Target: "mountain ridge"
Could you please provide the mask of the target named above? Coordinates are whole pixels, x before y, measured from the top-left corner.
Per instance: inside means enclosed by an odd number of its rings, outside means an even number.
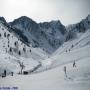
[[[51,53],[52,53],[60,47],[65,41],[67,42],[69,40],[75,39],[77,37],[77,33],[82,33],[82,32],[84,33],[89,27],[90,29],[90,15],[89,15],[84,19],[82,20],[78,23],[71,25],[70,25],[66,27],[63,25],[62,24],[60,21],[61,20],[53,20],[49,22],[45,22],[39,23],[36,22],[30,18],[26,16],[22,16],[18,18],[11,22],[7,23],[5,19],[3,18],[5,17],[0,17],[0,21],[2,21],[2,23],[6,25],[9,29],[10,30],[12,31],[20,37],[22,41],[24,41],[27,45],[31,45],[35,48],[38,48],[39,47],[46,51],[46,52]]]
[[[23,35],[25,35],[27,38],[29,42],[30,43],[31,43],[33,47],[39,47],[45,50],[46,52],[51,53],[54,51],[63,43],[65,36],[64,36],[66,31],[65,26],[63,26],[59,20],[54,21],[54,20],[49,22],[37,23],[31,19],[25,16],[21,16],[20,18],[16,19],[12,22],[9,23],[9,26],[15,29],[18,29],[18,31],[22,31]],[[48,46],[50,49],[51,50],[48,50]],[[58,38],[57,36],[58,33]]]
[[[39,62],[41,66],[39,70],[37,70],[37,72],[39,71],[46,70],[46,68],[58,66],[61,62],[62,64],[64,57],[61,61],[60,58],[58,57],[62,56],[61,54],[68,56],[70,52],[79,48],[80,49],[84,48],[82,47],[87,47],[90,43],[90,33],[90,20],[89,18],[90,16],[89,16],[84,19],[78,23],[68,27],[68,28],[62,25],[60,21],[55,21],[40,23],[39,24],[35,22],[30,19],[29,22],[30,22],[29,24],[27,20],[29,19],[27,17],[23,17],[24,19],[27,18],[25,22],[27,22],[27,23],[24,23],[24,20],[20,20],[16,22],[12,25],[8,24],[3,17],[1,17],[0,22],[0,43],[1,41],[0,47],[0,51],[1,55],[0,62],[1,60],[0,66],[2,71],[7,68],[5,66],[9,67],[8,68],[8,71],[14,71],[10,69],[14,66],[13,65],[19,66],[18,65],[16,61],[19,60],[25,63],[26,67],[27,70],[31,70],[31,68],[36,67]],[[19,68],[15,67],[16,71],[18,69],[19,71]],[[8,63],[9,65],[7,66],[7,60],[10,63]],[[38,27],[34,27],[34,25],[36,26]],[[31,24],[32,22],[33,24],[33,25]],[[67,59],[70,60],[70,58]],[[13,63],[14,61],[15,63],[15,64]],[[27,67],[28,65],[29,67],[29,68]],[[83,52],[84,53],[87,51]],[[28,28],[27,26],[28,24]],[[84,27],[84,31],[83,29]],[[60,60],[60,62],[58,61]],[[45,65],[45,69],[44,67]],[[74,54],[73,55],[74,57]],[[56,58],[57,57],[59,58]],[[32,64],[33,63],[35,64]]]

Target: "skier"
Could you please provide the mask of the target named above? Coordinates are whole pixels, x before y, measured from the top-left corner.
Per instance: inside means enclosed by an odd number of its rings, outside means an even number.
[[[2,72],[2,78],[6,77],[6,71],[5,69],[3,74]]]
[[[70,48],[69,51],[70,53]]]
[[[76,64],[74,60],[73,65],[73,67],[76,67]]]
[[[6,78],[6,70],[4,70],[4,74]]]
[[[66,66],[64,66],[64,72],[66,77],[67,77],[66,68]]]
[[[67,53],[67,50],[66,51]]]
[[[13,72],[11,72],[11,76],[13,76]]]

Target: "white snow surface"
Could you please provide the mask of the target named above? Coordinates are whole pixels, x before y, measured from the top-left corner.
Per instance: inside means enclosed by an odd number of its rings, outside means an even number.
[[[0,35],[1,33],[0,42],[0,76],[4,69],[5,71],[5,68],[8,72],[8,73],[12,71],[16,73],[18,73],[20,71],[20,67],[18,62],[16,61],[20,60],[19,61],[24,63],[25,67],[25,70],[29,70],[38,65],[40,63],[37,61],[42,60],[48,57],[47,53],[41,49],[39,48],[35,48],[31,47],[33,46],[29,47],[22,42],[23,41],[18,40],[18,39],[15,35],[15,34],[8,31],[8,28],[1,23],[0,24]],[[13,52],[10,53],[9,49],[10,49],[10,47],[12,48]],[[15,44],[13,43],[18,42],[18,46],[13,45]],[[19,54],[18,56],[19,49],[21,52],[21,57]],[[26,48],[26,52],[23,51],[24,46]],[[9,38],[7,38],[7,35],[10,34]],[[6,38],[4,35],[6,32]],[[14,50],[15,48],[16,52],[15,54]],[[9,45],[9,47],[7,46]],[[30,51],[31,49],[31,53]],[[9,44],[8,43],[9,41]]]
[[[25,75],[15,75],[12,77],[13,76],[9,76],[5,78],[0,78],[0,87],[10,87],[10,88],[14,87],[18,87],[18,90],[43,90],[41,89],[46,90],[90,90],[90,58],[88,57],[86,58],[85,58],[76,62],[77,67],[75,68],[72,67],[72,63],[66,64],[62,65],[56,68],[43,72],[35,74],[29,75],[23,76]],[[68,77],[66,78],[64,73],[63,70],[64,65],[67,67],[67,75]]]
[[[80,33],[76,39],[69,41],[64,43],[62,47],[61,47],[47,59],[43,60],[41,58],[42,67],[37,70],[37,71],[41,73],[37,73],[26,75],[20,75],[14,74],[14,76],[10,76],[10,75],[4,78],[0,77],[0,87],[18,87],[18,90],[90,90],[90,29],[89,29],[84,33]],[[16,65],[13,59],[19,59],[25,62],[25,64],[28,60],[28,63],[26,64],[37,65],[38,63],[38,62],[32,58],[31,59],[29,62],[30,57],[27,58],[23,56],[22,57],[18,57],[12,56],[11,55],[7,53],[7,55],[2,49],[0,52],[0,70],[1,68],[1,67],[6,68],[6,66],[7,66],[7,70],[8,68],[8,66],[17,71],[17,70],[20,70],[15,67],[18,67],[17,63]],[[64,66],[66,66],[66,68],[67,78],[64,72]],[[73,62],[75,61],[76,63],[76,67],[73,67]],[[8,57],[12,59],[9,60],[9,58],[8,61],[8,63],[6,57],[7,59]],[[6,61],[8,64],[9,65],[4,65],[7,63],[5,63]],[[33,50],[34,53],[34,50],[36,51],[38,51],[34,49]],[[35,58],[35,56],[37,55],[33,54]],[[26,65],[27,67],[27,69],[29,65]],[[31,68],[35,66],[33,66],[31,67],[28,68]],[[15,65],[14,67],[12,66]],[[73,44],[73,48],[72,46]],[[38,58],[37,56],[36,58]],[[40,54],[41,56],[41,53]],[[35,64],[32,64],[33,63]]]
[[[5,78],[1,78],[0,76],[0,87],[18,87],[18,90],[90,90],[90,42],[89,44],[90,38],[90,29],[85,33],[83,34],[79,37],[73,41],[66,42],[63,46],[58,49],[50,58],[42,61],[43,65],[43,68],[46,68],[47,70],[47,71],[39,73],[28,75],[20,75],[14,74],[14,76],[8,76]],[[67,72],[67,77],[65,76],[63,68],[66,66]],[[76,63],[76,67],[73,67],[73,63],[74,59]],[[73,43],[74,47],[72,49],[71,47]],[[49,68],[50,68],[49,71],[48,68]],[[70,48],[70,52],[69,50]],[[67,49],[67,53],[66,51]],[[57,68],[54,68],[55,67]]]

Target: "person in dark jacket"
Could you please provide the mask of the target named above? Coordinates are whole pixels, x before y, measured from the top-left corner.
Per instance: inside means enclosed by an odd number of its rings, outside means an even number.
[[[73,66],[74,67],[76,67],[76,63],[74,59]]]
[[[6,78],[6,70],[4,70],[4,75]]]
[[[13,72],[11,72],[11,76],[13,76]]]
[[[64,71],[66,78],[67,76],[66,65],[65,67],[64,65]]]

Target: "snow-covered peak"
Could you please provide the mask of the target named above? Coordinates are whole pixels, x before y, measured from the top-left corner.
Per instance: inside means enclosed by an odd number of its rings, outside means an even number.
[[[19,18],[14,20],[14,21],[9,23],[9,26],[10,24],[11,28],[18,29],[18,32],[22,32],[22,36],[23,35],[29,40],[27,41],[31,43],[33,47],[39,47],[46,51],[47,52],[52,53],[61,45],[64,40],[65,36],[64,35],[66,32],[65,26],[61,24],[62,23],[58,20],[54,21],[54,20],[50,22],[37,23],[31,19],[25,16],[23,16]]]
[[[60,21],[58,20],[53,20],[49,22],[47,22],[39,23],[40,27],[48,28],[51,27],[56,27],[62,25]]]
[[[16,19],[12,22],[9,23],[10,26],[14,28],[16,28],[22,30],[30,30],[31,28],[34,29],[32,28],[37,28],[37,26],[36,22],[31,19],[30,18],[25,16],[21,16],[20,18]]]
[[[18,18],[13,21],[13,23],[17,22],[15,23],[19,22],[17,23],[22,22],[26,22],[31,23],[29,22],[34,22],[32,19],[26,16],[22,16]]]
[[[51,23],[49,24],[54,25],[61,25],[61,22],[58,20],[53,20],[49,22]]]
[[[88,14],[87,19],[90,23],[90,15],[89,16]]]
[[[17,61],[19,60],[19,61],[24,63],[26,67],[26,69],[28,65],[29,69],[33,68],[33,67],[38,65],[39,64],[38,60],[42,60],[48,57],[47,53],[41,49],[39,48],[33,48],[32,46],[28,46],[27,44],[23,42],[24,37],[22,35],[23,34],[17,31],[13,32],[13,30],[16,30],[9,27],[5,24],[1,22],[0,23],[0,76],[1,74],[2,73],[4,69],[8,71],[7,72],[13,71],[14,72],[17,67],[17,70],[16,71],[20,70],[19,69]],[[23,37],[20,37],[18,33],[22,34],[20,35]],[[22,38],[22,41],[21,39]]]
[[[67,26],[66,29],[68,31],[68,35],[67,36],[66,41],[71,39],[74,38],[74,39],[78,37],[78,34],[83,33],[84,33],[88,30],[90,30],[89,27],[90,29],[90,15],[89,15],[84,19],[82,20],[78,23]]]
[[[90,31],[90,24],[89,19],[90,16],[88,16],[88,18],[84,19],[80,22],[76,24],[69,26],[70,28],[67,29],[71,29],[66,31],[66,29],[64,25],[62,25],[60,21],[54,21],[41,23],[37,23],[34,21],[25,16],[23,16],[19,18],[8,24],[10,25],[9,27],[7,22],[7,25],[1,22],[0,23],[0,42],[1,42],[0,46],[0,50],[1,56],[0,60],[3,64],[0,66],[3,67],[5,69],[7,68],[2,66],[4,66],[4,60],[5,62],[5,66],[9,60],[10,64],[17,60],[18,58],[21,62],[22,61],[30,66],[31,61],[33,62],[35,59],[36,63],[42,63],[40,65],[44,63],[44,65],[49,66],[53,64],[53,67],[57,65],[63,64],[63,60],[66,60],[66,57],[72,57],[67,59],[69,60],[67,61],[72,61],[71,59],[73,58],[75,54],[72,51],[77,49],[80,48],[79,50],[78,50],[77,50],[75,59],[79,58],[78,53],[78,51],[81,53],[81,50],[80,49],[89,45],[90,45],[90,34],[88,34],[89,32],[86,31]],[[46,61],[44,60],[44,62],[40,60],[42,60],[47,58],[48,56],[52,58],[48,58]],[[56,54],[54,53],[54,57],[51,56],[52,53],[55,52],[55,50],[56,52]],[[83,49],[83,53],[82,55],[86,54],[88,55]],[[24,41],[28,42],[29,46],[25,43],[22,42]],[[4,21],[4,18],[1,18],[1,21]],[[67,54],[71,52],[74,54]],[[74,39],[70,41],[73,37]],[[2,59],[2,56],[6,56],[4,57]],[[13,67],[8,67],[9,69]],[[56,50],[58,49],[58,51],[57,52]],[[14,59],[11,59],[13,58],[14,56]],[[60,61],[60,62],[57,61],[61,60]],[[30,70],[30,68],[27,69]],[[64,41],[66,40],[67,42]],[[37,66],[36,64],[34,65]],[[21,39],[22,37],[22,41]],[[86,48],[89,49],[90,47],[89,48]],[[86,51],[88,50],[84,50]],[[11,58],[9,58],[10,56]],[[77,36],[79,37],[76,37]],[[80,37],[81,36],[83,37]],[[56,58],[57,57],[59,58]],[[42,67],[41,68],[42,70]]]
[[[5,23],[6,23],[6,21],[4,17],[0,17],[0,22]]]

